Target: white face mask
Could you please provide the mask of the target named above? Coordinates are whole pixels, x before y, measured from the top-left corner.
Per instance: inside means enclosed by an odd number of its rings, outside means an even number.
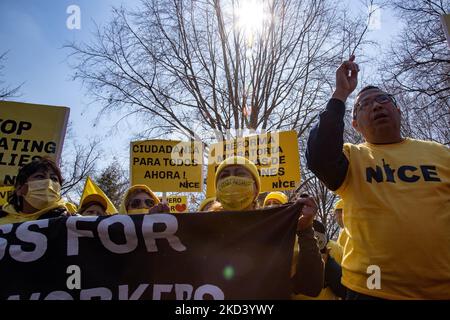
[[[54,204],[61,199],[60,193],[61,187],[59,183],[54,181],[50,179],[39,180],[31,181],[27,182],[28,188],[27,194],[24,197],[25,201],[30,204],[34,208],[40,210],[50,206]]]

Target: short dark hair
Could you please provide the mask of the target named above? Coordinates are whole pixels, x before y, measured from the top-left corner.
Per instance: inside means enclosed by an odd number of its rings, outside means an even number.
[[[382,89],[376,86],[370,85],[368,85],[360,90],[357,95],[358,96],[362,93],[368,90],[377,89],[381,91],[383,91]],[[353,107],[353,112],[352,112],[354,121],[356,118],[356,114],[357,106],[356,102]],[[391,95],[389,95],[389,96],[394,104],[396,106],[397,106],[396,102],[393,96]]]
[[[371,85],[369,85],[363,88],[358,92],[357,96],[361,94],[362,92],[373,89],[383,90],[379,88],[379,87]]]
[[[33,174],[39,171],[44,170],[44,171],[51,170],[57,175],[59,183],[62,185],[63,181],[62,175],[60,169],[52,159],[46,157],[42,157],[34,159],[30,162],[19,169],[16,179],[13,192],[8,199],[8,203],[9,203],[15,207],[16,211],[21,211],[23,206],[23,202],[16,193],[17,189],[26,183],[28,178]]]

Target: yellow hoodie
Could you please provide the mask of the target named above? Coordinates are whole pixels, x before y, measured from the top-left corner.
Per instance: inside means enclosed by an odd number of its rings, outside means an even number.
[[[119,212],[119,214],[128,214],[128,212],[125,205],[131,192],[137,189],[142,189],[146,190],[148,194],[152,197],[155,203],[155,205],[160,203],[160,201],[159,199],[148,186],[144,185],[135,185],[133,186],[127,190],[124,196],[120,205]]]
[[[38,220],[41,216],[54,209],[59,208],[64,208],[68,210],[65,200],[61,199],[49,207],[48,207],[31,214],[19,212],[16,211],[13,205],[6,203],[1,209],[8,214],[4,217],[0,217],[0,225],[14,223],[18,223],[27,221],[31,221]]]

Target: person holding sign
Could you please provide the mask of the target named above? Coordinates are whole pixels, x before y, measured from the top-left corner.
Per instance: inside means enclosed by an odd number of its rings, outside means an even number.
[[[325,227],[320,221],[314,219],[313,224],[314,234],[317,240],[322,258],[325,263],[325,276],[323,288],[318,296],[314,298],[301,294],[292,296],[292,300],[337,300],[341,298],[345,298],[346,292],[346,288],[340,283],[342,271],[339,265],[333,258],[331,252],[333,249],[334,242],[328,238]],[[298,255],[298,251],[294,252],[294,257]]]
[[[234,156],[226,159],[219,165],[215,176],[217,204],[222,206],[224,211],[248,211],[257,209],[257,199],[260,189],[260,179],[257,168],[254,163],[244,157]],[[297,294],[301,293],[310,296],[318,296],[322,289],[324,273],[323,262],[314,235],[314,231],[312,227],[314,217],[317,211],[317,207],[314,201],[310,196],[306,198],[300,198],[296,201],[303,204],[301,216],[298,222],[297,232],[299,247],[299,252],[297,264],[295,272],[292,278],[293,284],[293,292]]]
[[[355,56],[351,56],[349,61],[345,61],[336,71],[336,88],[324,111],[319,115],[319,122],[310,132],[306,156],[309,168],[327,186],[344,200],[344,226],[347,237],[344,249],[342,265],[342,284],[347,287],[347,299],[450,299],[450,165],[450,149],[442,144],[403,137],[401,133],[401,111],[392,95],[375,86],[367,86],[357,94],[353,110],[353,127],[364,137],[365,142],[357,145],[343,142],[345,107],[346,100],[356,88],[359,69],[355,61]]]
[[[66,202],[62,199],[60,194],[62,181],[63,181],[60,170],[52,160],[44,158],[39,158],[25,165],[19,170],[13,192],[9,198],[7,203],[0,208],[0,224],[16,223],[41,219],[45,219],[70,215],[66,206]]]
[[[135,185],[128,189],[120,206],[119,214],[136,214],[159,213],[169,213],[170,209],[166,204],[162,204],[158,198],[148,186],[144,185]]]

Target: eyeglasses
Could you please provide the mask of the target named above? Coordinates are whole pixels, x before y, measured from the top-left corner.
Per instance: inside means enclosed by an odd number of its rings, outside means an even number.
[[[142,207],[142,203],[143,203],[149,208],[153,207],[154,205],[155,204],[153,199],[144,199],[146,200],[138,199],[133,199],[130,203],[130,207],[134,209],[138,209],[138,208]]]
[[[353,112],[353,118],[356,119],[357,110],[359,112],[363,111],[373,104],[375,102],[376,102],[380,104],[385,104],[391,102],[395,103],[393,96],[386,94],[380,94],[371,99],[367,99],[355,105]]]

